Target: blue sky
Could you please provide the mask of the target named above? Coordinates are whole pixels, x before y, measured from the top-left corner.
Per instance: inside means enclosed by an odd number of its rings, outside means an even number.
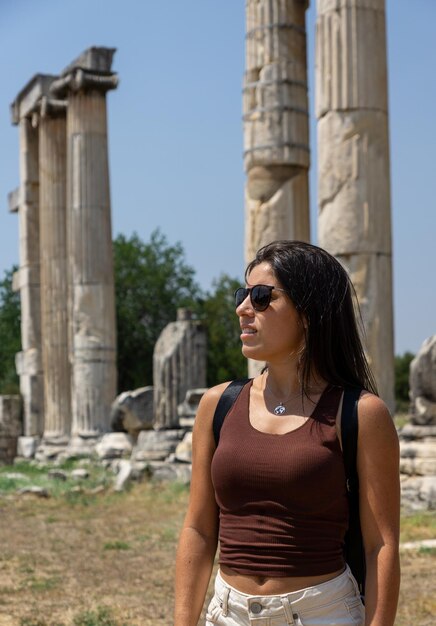
[[[195,268],[199,282],[205,289],[222,273],[243,277],[244,207],[242,153],[241,92],[244,67],[244,0],[79,0],[0,0],[0,57],[3,63],[0,99],[0,275],[18,261],[18,219],[7,212],[7,193],[18,185],[18,131],[10,124],[9,103],[35,72],[57,74],[86,47],[100,45],[117,48],[113,66],[120,76],[119,88],[108,96],[113,232],[129,235],[135,230],[145,241],[158,226],[171,242],[182,241],[188,263]],[[436,124],[436,36],[436,0],[387,0],[394,274],[395,352],[417,351],[425,338],[436,332],[436,244],[435,168]],[[317,243],[316,152],[316,124],[313,113],[313,92],[311,88],[311,202],[312,242]],[[307,16],[310,86],[314,83],[314,31],[316,2],[312,0]]]

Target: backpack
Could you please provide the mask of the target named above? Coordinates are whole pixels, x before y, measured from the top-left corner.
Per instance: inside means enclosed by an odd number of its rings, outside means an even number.
[[[342,448],[346,478],[346,483],[349,506],[349,524],[344,541],[344,556],[357,582],[362,600],[364,599],[366,566],[364,549],[360,523],[359,506],[359,484],[356,464],[357,452],[358,424],[358,401],[362,388],[348,387],[344,389],[341,419]],[[222,425],[227,414],[233,405],[243,388],[251,379],[238,379],[231,382],[220,397],[213,418],[213,431],[216,447],[218,444]]]

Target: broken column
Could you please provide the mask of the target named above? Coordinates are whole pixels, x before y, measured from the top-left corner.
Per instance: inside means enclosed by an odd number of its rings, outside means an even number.
[[[153,358],[154,399],[155,421],[154,426],[155,430],[177,428],[179,424],[178,405],[184,401],[187,390],[197,388],[204,388],[206,384],[206,331],[200,322],[192,319],[189,311],[179,308],[176,322],[169,323],[161,333],[155,346]]]
[[[40,437],[43,432],[43,375],[41,353],[40,288],[39,235],[39,175],[38,130],[32,126],[31,119],[35,106],[42,96],[46,95],[54,77],[38,74],[31,79],[19,94],[11,106],[12,122],[19,125],[20,135],[20,186],[18,192],[10,194],[10,211],[18,211],[19,216],[20,268],[14,278],[14,287],[20,291],[21,307],[21,335],[22,351],[16,356],[16,365],[20,380],[20,389],[23,400],[24,426],[24,435],[31,437]]]
[[[42,356],[44,375],[44,442],[50,443],[67,444],[71,428],[71,408],[70,371],[68,347],[68,287],[66,231],[66,102],[44,97],[41,102],[38,115],[39,135],[40,191],[40,241]]]
[[[310,2],[299,0],[284,1],[278,0],[246,0],[246,66],[243,104],[244,118],[244,164],[247,175],[246,188],[246,221],[245,252],[247,262],[251,261],[259,247],[278,239],[298,239],[308,241],[310,237],[308,179],[309,155],[306,41],[305,12]]]
[[[106,92],[117,87],[117,76],[110,70],[115,49],[101,48],[90,48],[71,64],[51,86],[51,94],[57,98],[66,98],[68,102],[67,117],[67,215],[69,287],[70,346],[72,381],[72,432],[75,446],[84,446],[100,434],[109,430],[111,404],[116,395],[116,338],[114,282],[112,244],[107,133]]]
[[[394,411],[394,374],[390,184],[385,11],[385,0],[318,0],[316,67],[316,110],[318,122],[319,204],[319,243],[342,262],[349,272],[356,289],[366,331],[365,347],[378,384],[379,394]]]

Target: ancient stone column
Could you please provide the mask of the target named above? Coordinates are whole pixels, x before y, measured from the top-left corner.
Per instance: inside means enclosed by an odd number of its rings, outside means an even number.
[[[68,343],[68,294],[66,228],[66,102],[43,98],[41,105],[39,117],[40,208],[40,235],[42,358],[44,373],[44,442],[67,444],[71,428],[71,388]]]
[[[386,45],[385,0],[318,0],[316,67],[316,110],[318,122],[319,202],[319,243],[338,258],[348,270],[355,285],[366,330],[365,345],[370,362],[376,377],[381,397],[394,409],[394,372],[390,187]]]
[[[78,446],[109,429],[111,404],[116,395],[116,342],[115,309],[107,135],[106,92],[117,86],[117,76],[110,71],[114,49],[90,48],[71,64],[51,87],[51,93],[58,98],[67,97],[67,224],[68,242],[70,341],[72,380],[72,434]]]
[[[154,426],[156,430],[162,429],[177,428],[179,424],[177,406],[185,400],[186,393],[189,389],[204,388],[206,383],[206,332],[200,322],[191,319],[189,312],[185,309],[179,309],[177,321],[169,324],[163,330],[156,343],[153,358],[154,401],[155,421]]]
[[[19,213],[19,248],[20,268],[14,279],[14,287],[20,291],[21,305],[21,335],[22,351],[17,354],[16,363],[17,371],[20,377],[20,389],[23,399],[24,425],[24,435],[32,437],[40,437],[43,432],[43,377],[41,353],[40,298],[39,225],[39,175],[38,130],[31,125],[31,118],[36,104],[44,94],[48,93],[49,86],[54,77],[38,74],[31,79],[20,92],[11,106],[12,124],[19,124],[20,138],[20,186],[18,194],[10,194],[10,209]]]
[[[309,2],[304,0],[246,0],[246,65],[243,106],[244,116],[244,164],[247,175],[246,188],[246,226],[245,245],[246,261],[250,261],[261,246],[278,239],[291,239],[310,240],[308,178],[309,156],[307,76],[305,14]]]

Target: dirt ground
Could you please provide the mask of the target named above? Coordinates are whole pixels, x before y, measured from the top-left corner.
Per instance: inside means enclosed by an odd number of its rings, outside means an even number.
[[[187,489],[176,485],[165,487],[143,483],[122,494],[105,493],[89,496],[74,494],[60,498],[39,499],[34,496],[1,496],[0,504],[0,626],[94,626],[155,625],[170,626],[172,622],[172,588],[175,548],[187,501]],[[428,626],[436,624],[436,604],[435,551],[405,553],[402,558],[403,580],[397,626]]]

